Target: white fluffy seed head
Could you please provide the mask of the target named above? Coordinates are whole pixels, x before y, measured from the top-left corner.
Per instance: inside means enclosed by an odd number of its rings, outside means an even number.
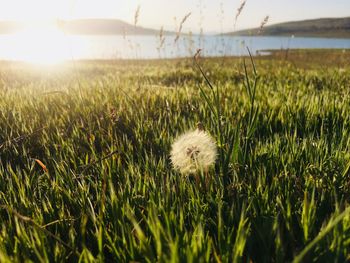
[[[171,160],[174,168],[179,171],[183,174],[189,174],[194,173],[198,171],[205,171],[214,164],[217,156],[217,148],[215,140],[211,136],[205,132],[206,131],[196,130],[187,132],[177,138],[174,142],[172,146],[171,155]]]

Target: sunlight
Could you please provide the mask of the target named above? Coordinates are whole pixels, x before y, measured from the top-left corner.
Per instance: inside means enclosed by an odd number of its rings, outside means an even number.
[[[37,64],[57,64],[69,58],[69,48],[64,33],[57,28],[54,24],[32,23],[28,25],[21,31],[13,35],[13,45],[8,54],[9,58],[16,60],[19,60]]]

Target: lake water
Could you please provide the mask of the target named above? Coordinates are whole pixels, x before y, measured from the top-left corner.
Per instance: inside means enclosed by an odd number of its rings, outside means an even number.
[[[174,36],[166,36],[162,45],[158,36],[121,36],[111,35],[85,36],[57,34],[55,35],[0,35],[0,59],[4,60],[47,61],[58,59],[114,59],[118,58],[133,59],[168,58],[193,56],[196,52],[198,48],[202,48],[202,56],[219,56],[242,55],[247,54],[246,45],[254,55],[260,50],[273,49],[325,48],[350,49],[350,39],[344,39],[309,38],[289,37],[251,37],[207,36],[203,37],[195,36],[182,36],[176,43]]]

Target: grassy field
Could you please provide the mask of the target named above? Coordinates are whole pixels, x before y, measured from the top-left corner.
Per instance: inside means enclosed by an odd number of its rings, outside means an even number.
[[[255,75],[250,59],[246,58],[247,74],[244,70],[242,58],[216,58],[198,60],[205,75],[214,86],[211,90],[192,59],[152,61],[84,61],[49,68],[35,67],[21,63],[1,62],[0,67],[0,262],[77,262],[263,262],[342,262],[350,260],[350,93],[350,77],[349,52],[288,51],[254,59],[257,71]],[[177,136],[195,128],[199,121],[218,143],[219,153],[215,166],[208,173],[209,183],[195,181],[193,176],[184,176],[173,170],[169,157],[172,143]]]

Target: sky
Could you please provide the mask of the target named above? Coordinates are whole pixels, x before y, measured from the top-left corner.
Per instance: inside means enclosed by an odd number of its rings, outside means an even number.
[[[140,6],[138,22],[140,26],[158,29],[162,26],[168,30],[175,30],[182,18],[191,11],[191,15],[184,24],[184,31],[198,33],[202,27],[205,33],[234,31],[234,18],[242,0],[0,0],[0,20],[12,20],[31,21],[36,20],[45,21],[61,19],[100,18],[114,18],[123,20],[130,23],[134,23],[134,16],[136,9]],[[272,24],[281,22],[326,17],[343,17],[350,16],[350,0],[248,0],[236,24],[236,30],[254,27],[258,27],[266,16],[270,16],[268,24]]]

